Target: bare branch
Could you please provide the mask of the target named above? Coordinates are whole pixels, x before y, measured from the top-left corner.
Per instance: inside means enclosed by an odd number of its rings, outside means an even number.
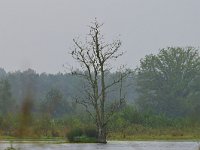
[[[84,106],[86,110],[92,118],[94,120],[96,120],[95,116],[93,114],[89,109],[89,105],[92,105],[90,103],[82,100],[83,101],[78,100],[78,98],[74,99],[77,101],[75,102]]]
[[[86,110],[94,120],[98,127],[99,134],[104,134],[100,136],[106,137],[105,127],[108,122],[113,114],[120,108],[125,101],[125,97],[122,91],[123,83],[124,79],[130,74],[127,72],[119,72],[119,78],[114,80],[110,84],[106,85],[106,72],[111,69],[110,63],[109,65],[110,60],[114,60],[123,55],[125,53],[119,51],[121,44],[121,40],[116,40],[109,44],[104,43],[104,37],[99,33],[101,33],[100,29],[103,24],[99,24],[96,20],[92,25],[93,26],[89,26],[90,30],[88,36],[84,45],[78,40],[73,39],[74,45],[74,50],[70,53],[74,59],[80,63],[83,72],[72,71],[72,74],[79,76],[85,79],[88,83],[89,87],[83,87],[83,91],[87,96],[83,99],[76,99],[77,103],[78,103],[84,106]],[[108,100],[107,94],[109,91],[109,89],[116,85],[120,85],[119,93],[119,97],[118,101],[116,101],[111,105],[109,113],[106,115],[105,105]],[[90,112],[92,108],[94,112]]]
[[[131,72],[130,71],[126,71],[128,72],[120,73],[120,77],[116,80],[115,80],[110,84],[105,87],[106,90],[112,87],[117,84],[118,84],[124,80],[124,79],[128,77],[129,74],[130,76]]]

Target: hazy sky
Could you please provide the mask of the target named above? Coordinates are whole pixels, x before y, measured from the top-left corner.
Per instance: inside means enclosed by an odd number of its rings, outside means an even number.
[[[153,53],[157,53],[159,49],[169,46],[200,46],[200,0],[0,0],[0,67],[3,67],[7,71],[23,70],[30,67],[40,73],[45,72],[51,73],[64,72],[63,64],[74,64],[68,52],[72,44],[72,39],[77,36],[84,37],[88,30],[87,25],[97,17],[99,21],[104,23],[104,28],[103,32],[109,41],[115,38],[120,34],[120,38],[123,44],[122,49],[127,52],[117,64],[127,64],[128,67],[133,68],[139,64],[139,60],[147,54]]]

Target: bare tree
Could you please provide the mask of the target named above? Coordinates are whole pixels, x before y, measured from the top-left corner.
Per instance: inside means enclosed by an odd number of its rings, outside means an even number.
[[[84,106],[86,110],[94,120],[96,124],[98,133],[98,141],[96,142],[102,143],[106,143],[107,129],[107,125],[111,117],[125,102],[125,97],[122,90],[123,84],[123,80],[128,76],[129,72],[124,69],[124,66],[117,74],[117,78],[113,78],[112,81],[106,82],[106,75],[111,69],[111,61],[115,60],[119,57],[123,55],[123,52],[120,52],[121,40],[116,40],[109,44],[104,42],[104,38],[101,34],[100,29],[103,24],[99,24],[95,18],[95,22],[89,27],[90,31],[86,39],[85,43],[83,43],[77,39],[73,39],[74,45],[73,49],[71,52],[72,57],[80,64],[82,70],[76,71],[72,70],[72,74],[82,77],[86,82],[86,86],[82,89],[86,96],[81,98],[76,96],[76,102]],[[107,94],[111,91],[112,87],[115,87],[118,86],[119,92],[119,98],[115,101],[108,99]]]

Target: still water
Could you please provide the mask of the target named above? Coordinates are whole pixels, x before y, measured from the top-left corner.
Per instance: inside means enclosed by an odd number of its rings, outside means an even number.
[[[126,141],[121,142],[119,141],[111,141],[107,143],[109,144],[56,144],[48,143],[50,144],[44,143],[37,144],[31,143],[14,143],[13,146],[14,147],[21,150],[199,150],[198,147],[199,147],[199,143],[195,142],[164,142],[150,141],[146,142],[139,141],[141,142],[136,141],[132,142]],[[0,144],[0,150],[2,150],[11,145],[7,142],[5,142],[1,141]]]

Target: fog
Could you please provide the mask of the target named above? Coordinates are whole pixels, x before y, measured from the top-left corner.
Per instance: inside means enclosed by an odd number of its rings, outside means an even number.
[[[73,61],[68,53],[70,48],[73,44],[72,39],[78,36],[84,38],[89,30],[87,26],[96,17],[99,21],[104,23],[103,32],[107,41],[111,41],[116,38],[120,38],[123,44],[121,49],[127,53],[116,63],[116,67],[121,64],[127,64],[127,67],[134,68],[139,64],[139,60],[146,55],[152,53],[157,53],[160,48],[164,48],[168,46],[193,46],[198,47],[200,44],[200,8],[200,1],[196,0],[124,0],[83,0],[28,0],[0,0],[0,54],[0,67],[5,68],[6,71],[24,70],[28,68],[32,68],[38,72],[46,72],[50,73],[65,72],[64,64],[68,64],[73,65]]]

